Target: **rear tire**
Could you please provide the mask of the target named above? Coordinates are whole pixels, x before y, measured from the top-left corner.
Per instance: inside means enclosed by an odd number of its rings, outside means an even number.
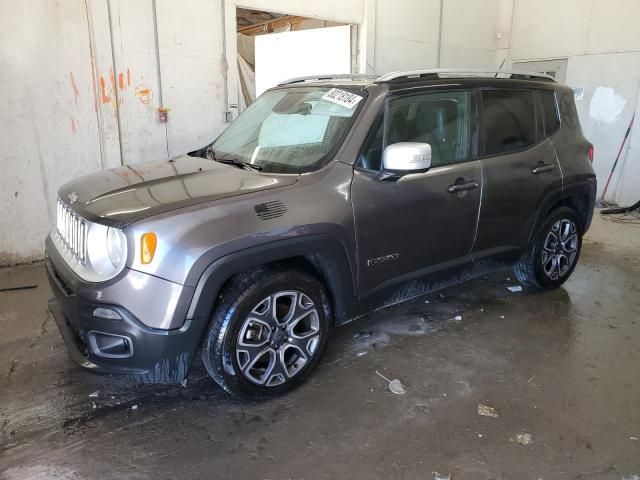
[[[303,382],[317,365],[326,346],[331,317],[328,298],[322,284],[312,276],[299,270],[272,268],[259,268],[233,276],[220,294],[203,347],[202,358],[209,375],[225,390],[232,395],[253,399],[269,397],[282,394],[295,388]]]
[[[551,213],[533,238],[527,250],[515,267],[514,272],[518,280],[527,287],[541,289],[552,289],[557,288],[565,282],[573,272],[580,255],[582,243],[582,225],[574,210],[568,207],[560,207]]]

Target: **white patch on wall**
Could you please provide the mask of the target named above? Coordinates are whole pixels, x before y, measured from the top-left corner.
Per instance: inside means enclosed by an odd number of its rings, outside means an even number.
[[[574,97],[576,101],[580,101],[583,100],[584,94],[584,88],[582,87],[575,87],[577,88],[573,88],[574,96]]]
[[[613,123],[618,120],[627,102],[623,96],[615,93],[615,90],[611,87],[597,87],[591,100],[589,110],[589,116],[594,120],[598,122],[609,123]]]
[[[351,67],[351,54],[350,25],[268,34],[255,37],[255,72],[256,94],[258,96],[267,89],[272,87],[283,81],[296,77],[305,76],[333,74],[349,74]]]

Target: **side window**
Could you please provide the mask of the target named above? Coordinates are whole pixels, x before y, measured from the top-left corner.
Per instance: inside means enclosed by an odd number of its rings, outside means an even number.
[[[360,156],[360,166],[372,170],[380,170],[382,153],[385,146],[401,142],[409,142],[430,143],[432,151],[432,167],[468,160],[469,155],[470,133],[470,93],[465,91],[452,92],[415,95],[394,98],[387,104],[384,121],[375,126],[374,130]]]
[[[495,91],[482,91],[483,114],[482,121],[484,133],[484,155],[494,155],[504,153],[524,148],[536,142],[536,126],[533,91],[517,91],[497,90]]]
[[[542,110],[542,115],[543,119],[545,136],[549,136],[556,132],[560,125],[558,115],[556,104],[555,96],[553,92],[545,91],[539,91]]]
[[[469,155],[470,123],[470,93],[465,91],[425,94],[398,98],[391,101],[387,110],[386,135],[386,145],[402,142],[409,142],[430,143],[432,152],[432,167],[468,160]]]

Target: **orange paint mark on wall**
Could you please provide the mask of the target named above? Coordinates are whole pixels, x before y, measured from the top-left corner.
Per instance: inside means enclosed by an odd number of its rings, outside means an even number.
[[[107,104],[111,102],[111,97],[107,89],[106,83],[104,77],[100,75],[99,79],[100,83],[101,95],[101,100],[103,104]]]
[[[153,98],[153,93],[152,89],[142,84],[135,87],[135,94],[139,100],[142,104],[146,105],[150,104]]]
[[[96,75],[94,61],[93,53],[90,48],[91,69],[92,79],[92,88],[93,100],[94,110],[97,114],[98,110],[97,104],[96,83]]]
[[[76,124],[73,117],[70,117],[71,123],[71,129],[74,134],[77,132]]]
[[[131,72],[128,67],[126,71],[126,80],[124,71],[117,74],[117,83],[116,80],[116,75],[111,67],[108,74],[109,75],[99,75],[98,82],[94,82],[94,97],[97,97],[95,90],[96,83],[99,87],[100,102],[105,105],[113,102],[115,107],[116,99],[119,105],[124,102],[125,96],[123,95],[119,95],[118,92],[124,92],[131,83]],[[141,93],[145,101],[149,102],[153,94],[153,92],[149,90]],[[136,91],[135,95],[140,96],[139,92]],[[96,112],[97,110],[97,98],[95,98],[96,102]]]
[[[78,90],[74,77],[73,72],[70,72],[70,79],[72,87],[74,97],[76,106],[77,108],[78,104],[79,90]]]
[[[114,93],[115,89],[115,81],[113,69],[110,68],[109,71],[108,82],[107,86],[107,80],[102,76],[100,76],[101,102],[104,104],[109,104],[115,97]]]

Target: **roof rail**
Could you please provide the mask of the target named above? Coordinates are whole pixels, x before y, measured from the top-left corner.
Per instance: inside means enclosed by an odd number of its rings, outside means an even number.
[[[535,79],[545,81],[556,81],[552,76],[546,74],[534,72],[520,71],[463,70],[451,69],[426,69],[424,70],[398,71],[389,73],[381,76],[376,79],[377,82],[391,81],[404,78],[430,78],[439,79],[437,78],[474,76],[483,77],[498,77],[498,75],[506,75],[513,79]]]
[[[297,83],[301,83],[309,81],[332,80],[349,80],[368,79],[375,80],[375,76],[363,74],[328,74],[324,75],[318,75],[295,77],[284,81],[279,83],[278,86],[282,86]]]

